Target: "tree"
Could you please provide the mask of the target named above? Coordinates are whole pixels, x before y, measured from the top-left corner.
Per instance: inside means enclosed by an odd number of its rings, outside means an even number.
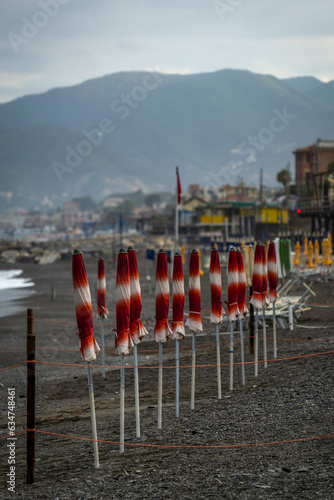
[[[282,170],[278,172],[276,178],[277,182],[281,183],[286,191],[288,191],[287,190],[292,179],[290,171],[287,169],[282,169]]]

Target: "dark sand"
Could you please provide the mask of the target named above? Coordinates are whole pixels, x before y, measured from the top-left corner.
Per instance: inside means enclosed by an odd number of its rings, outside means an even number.
[[[100,470],[93,469],[93,443],[38,433],[36,437],[36,481],[34,485],[26,485],[26,435],[18,436],[16,448],[16,497],[31,499],[145,498],[152,499],[170,498],[201,499],[214,498],[281,499],[333,498],[334,485],[333,462],[333,438],[253,447],[197,449],[185,448],[157,448],[126,446],[124,455],[119,454],[117,444],[100,444]],[[126,402],[125,435],[127,443],[194,446],[260,443],[322,436],[334,433],[333,354],[269,363],[267,369],[260,363],[258,377],[254,378],[254,365],[246,365],[246,387],[241,386],[240,365],[234,369],[235,389],[229,392],[229,367],[222,366],[222,400],[217,400],[216,367],[198,368],[196,372],[196,411],[190,411],[190,368],[180,370],[180,419],[175,419],[174,399],[175,369],[164,370],[163,393],[163,430],[157,431],[157,369],[140,369],[141,439],[135,439],[133,369],[126,370]],[[86,370],[79,355],[75,325],[34,320],[37,348],[74,349],[76,353],[37,349],[37,360],[71,363],[76,367],[36,364],[36,428],[40,430],[90,438],[91,432]],[[34,317],[68,322],[75,321],[72,287],[71,261],[63,261],[50,266],[27,264],[18,265],[36,284],[36,295],[25,302],[26,306],[34,308]],[[293,332],[278,329],[278,358],[291,357],[334,350],[334,340],[317,340],[333,338],[334,308],[314,308],[305,314]],[[99,439],[119,442],[119,369],[109,369],[104,380],[97,368],[94,372],[94,385]],[[0,369],[26,360],[26,317],[23,313],[1,319],[1,338]],[[7,388],[16,388],[16,431],[26,428],[26,364],[1,373],[2,436],[7,435]],[[139,365],[157,366],[157,345],[153,340],[154,294],[150,294],[145,278],[145,263],[141,260],[139,266],[143,288],[143,321],[151,321],[147,325],[150,335],[139,347]],[[205,333],[197,339],[197,364],[216,364],[214,327],[205,318],[203,322]],[[318,303],[334,303],[334,283],[315,283],[317,296],[311,300]],[[6,485],[6,475],[9,470],[6,441],[2,441],[1,467],[2,481],[1,498],[13,498]],[[120,359],[114,355],[114,326],[106,327],[107,365],[118,365]],[[114,274],[107,268],[109,324],[115,324],[113,293]],[[191,365],[191,338],[189,334],[181,345],[181,365]],[[208,310],[210,302],[208,272],[202,277],[202,310]],[[221,330],[222,363],[229,363],[227,325],[225,322]],[[98,259],[92,258],[85,261],[93,295]],[[173,366],[174,344],[170,340],[164,351],[164,364]],[[268,323],[268,359],[272,359],[272,324]],[[238,333],[235,333],[235,361],[240,361]],[[247,338],[245,344],[245,361],[252,361]],[[57,287],[57,301],[51,301],[51,283]],[[223,270],[223,296],[226,301],[226,278]],[[96,320],[96,339],[100,339],[99,324]],[[130,355],[126,361],[130,367],[134,358]],[[259,359],[263,359],[261,339]]]

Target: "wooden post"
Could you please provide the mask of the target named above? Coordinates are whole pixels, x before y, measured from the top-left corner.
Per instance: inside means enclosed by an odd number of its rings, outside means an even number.
[[[27,484],[32,484],[35,480],[35,433],[33,429],[35,429],[35,362],[29,363],[29,361],[35,361],[35,335],[33,329],[33,309],[28,309],[27,312],[27,387],[27,464]]]
[[[56,288],[53,284],[51,287],[51,300],[54,301],[56,300]]]

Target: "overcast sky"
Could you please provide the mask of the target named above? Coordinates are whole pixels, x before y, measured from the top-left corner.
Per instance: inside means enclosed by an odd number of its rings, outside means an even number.
[[[325,81],[334,80],[334,0],[202,0],[0,0],[0,102],[5,102],[26,94],[43,92],[54,87],[73,85],[89,79],[120,71],[154,69],[158,71],[172,73],[191,73],[213,71],[225,68],[248,69],[255,72],[275,75],[280,78],[311,75]]]

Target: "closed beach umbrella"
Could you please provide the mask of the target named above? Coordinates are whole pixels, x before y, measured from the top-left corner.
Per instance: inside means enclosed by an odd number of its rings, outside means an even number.
[[[141,289],[140,285],[136,252],[133,247],[129,247],[128,250],[129,270],[130,274],[130,329],[131,337],[134,343],[134,344],[138,344],[148,333],[146,329],[142,323],[140,317],[142,308],[141,293]]]
[[[238,300],[238,268],[237,253],[235,247],[231,247],[229,252],[228,267],[228,302],[227,306],[228,312],[228,319],[230,323],[237,320],[239,315]]]
[[[246,303],[247,283],[246,274],[244,266],[244,260],[246,264],[246,269],[249,270],[249,266],[247,249],[248,248],[244,247],[246,251],[238,249],[237,252],[238,276],[238,301],[239,317],[240,341],[241,361],[242,381],[242,385],[245,385],[245,375],[244,354],[243,331],[243,320],[246,316],[248,312],[248,307],[247,309]],[[243,255],[245,255],[245,259],[243,259]]]
[[[184,285],[184,279],[182,263],[182,257],[180,253],[176,252],[174,257],[173,268],[173,295],[172,299],[173,309],[173,316],[171,328],[172,330],[172,338],[177,340],[181,340],[185,337],[184,316],[184,304],[185,300]]]
[[[268,254],[268,265],[267,263],[268,269],[269,291],[269,299],[270,303],[276,302],[277,298],[277,293],[276,289],[277,285],[277,272],[276,251],[275,244],[272,240],[269,245]]]
[[[124,355],[129,354],[130,350],[133,346],[130,331],[130,278],[128,254],[124,248],[119,251],[116,278],[116,329],[115,344],[117,352],[120,356],[120,453],[124,452],[124,417],[125,395],[125,380],[124,359]]]
[[[222,301],[221,297],[222,293],[221,278],[221,271],[219,257],[219,251],[214,247],[211,251],[211,254],[209,275],[211,294],[211,309],[210,322],[216,325],[216,343],[217,365],[217,377],[218,395],[218,399],[221,399],[221,378],[220,355],[219,325],[222,321],[224,312],[222,305]]]
[[[115,346],[118,354],[128,354],[133,346],[133,344],[130,332],[130,283],[129,262],[128,255],[125,249],[121,249],[118,255],[118,260],[116,278],[116,327]]]
[[[194,249],[191,254],[190,260],[189,277],[189,315],[187,319],[186,324],[192,332],[192,367],[191,390],[191,409],[194,409],[195,399],[195,375],[196,353],[196,333],[203,331],[201,316],[200,312],[201,308],[201,292],[200,279],[199,258],[198,251]]]
[[[98,265],[98,270],[97,293],[97,314],[98,318],[107,319],[108,311],[106,304],[106,284],[105,267],[103,258],[99,258]]]
[[[91,296],[87,276],[82,253],[78,250],[73,251],[72,266],[73,283],[75,307],[78,330],[77,334],[80,340],[80,349],[83,359],[89,362],[96,360],[96,353],[100,351],[100,349],[95,339],[93,331],[93,316]]]
[[[221,272],[218,249],[211,249],[211,254],[209,276],[211,292],[211,308],[210,323],[218,324],[222,322],[224,312],[222,304],[221,293],[222,295],[221,276]]]
[[[247,286],[246,275],[243,258],[242,251],[238,249],[236,253],[238,269],[238,299],[239,319],[241,320],[245,318],[248,312],[248,309],[246,305],[246,298]],[[247,249],[245,246],[246,250],[247,255]]]
[[[181,340],[185,337],[184,316],[184,304],[185,300],[184,285],[184,279],[181,253],[176,252],[174,257],[173,266],[173,297],[172,301],[173,307],[172,332],[172,337],[175,341],[176,390],[175,402],[176,418],[179,418],[179,340]]]
[[[262,247],[261,243],[257,243],[255,248],[254,259],[252,286],[253,292],[250,301],[254,308],[258,309],[262,309],[262,291],[263,269],[263,256]]]
[[[158,429],[160,429],[162,424],[162,382],[163,370],[162,366],[163,343],[168,341],[172,333],[168,323],[169,299],[170,288],[169,287],[168,270],[167,255],[164,249],[160,249],[157,256],[156,279],[156,293],[155,297],[156,315],[156,320],[154,332],[155,339],[159,344],[159,363],[158,396]]]
[[[261,292],[262,298],[262,307],[263,309],[267,308],[269,304],[268,291],[268,274],[267,263],[266,248],[265,244],[261,244],[262,258],[262,294]]]
[[[168,341],[172,333],[168,323],[169,299],[170,290],[169,285],[167,255],[163,249],[160,249],[157,256],[156,279],[156,292],[155,296],[156,314],[156,320],[154,333],[156,342],[164,342]]]
[[[99,258],[98,263],[98,270],[97,293],[97,316],[101,322],[101,343],[102,365],[102,373],[103,379],[105,376],[105,359],[104,336],[104,319],[107,319],[108,311],[106,304],[106,286],[105,267],[103,258]]]
[[[130,332],[132,340],[134,344],[133,348],[134,362],[134,375],[135,397],[136,430],[136,437],[140,437],[140,417],[139,394],[138,358],[137,345],[148,333],[141,321],[140,317],[142,308],[141,295],[141,288],[140,286],[136,251],[131,245],[128,249],[129,268],[130,278]]]
[[[94,337],[93,328],[93,315],[91,297],[87,276],[82,253],[77,249],[73,251],[72,262],[72,270],[74,297],[78,330],[77,334],[80,340],[80,349],[83,359],[87,361],[87,368],[90,410],[94,453],[94,464],[95,468],[99,468],[99,458],[96,421],[92,372],[90,362],[96,360],[96,354],[100,349]]]
[[[233,338],[233,331],[234,327],[233,322],[237,321],[239,315],[238,302],[238,268],[237,253],[235,247],[231,247],[229,252],[228,265],[228,298],[227,309],[228,319],[230,323],[230,386],[230,390],[233,390],[233,359],[234,355]]]
[[[258,310],[262,308],[262,290],[263,270],[264,272],[263,263],[263,256],[262,245],[259,241],[256,245],[254,255],[253,277],[252,280],[252,295],[250,300],[250,304],[255,308],[255,333],[254,331],[255,347],[254,351],[255,359],[255,376],[258,376]]]
[[[189,277],[189,315],[187,319],[186,324],[192,332],[201,332],[203,331],[201,315],[200,313],[201,309],[201,290],[200,279],[199,260],[198,251],[194,249],[191,254],[190,260]]]
[[[277,358],[277,350],[276,329],[275,304],[277,297],[277,293],[276,289],[277,285],[277,269],[276,252],[276,248],[275,244],[272,240],[269,245],[268,254],[268,269],[269,291],[269,300],[273,305],[273,340],[274,354],[274,358]],[[298,260],[299,262],[299,255]]]

